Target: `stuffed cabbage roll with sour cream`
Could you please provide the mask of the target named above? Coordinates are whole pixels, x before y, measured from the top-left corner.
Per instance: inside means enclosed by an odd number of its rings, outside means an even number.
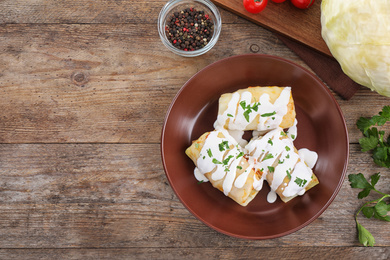
[[[258,192],[254,187],[259,184],[262,172],[254,170],[254,164],[249,162],[245,155],[243,150],[232,136],[230,136],[227,130],[214,130],[216,131],[207,132],[201,136],[198,140],[194,141],[190,147],[186,149],[186,153],[190,159],[194,162],[195,166],[194,175],[198,181],[209,181],[216,188],[235,201],[240,205],[245,206],[255,197]]]
[[[235,92],[223,94],[219,99],[218,116],[214,124],[214,129],[219,129],[238,130],[243,131],[247,130],[268,131],[279,127],[286,128],[293,126],[296,114],[294,103],[291,92],[291,87],[281,87],[273,86],[261,87],[250,87],[245,89],[241,89]]]
[[[282,128],[277,128],[258,138],[253,138],[245,147],[249,157],[255,161],[255,168],[263,173],[262,178],[267,181],[271,189],[267,199],[270,203],[276,200],[276,194],[280,197],[282,201],[287,202],[299,195],[303,195],[307,191],[319,183],[318,179],[311,169],[315,164],[318,157],[316,153],[303,148],[299,152],[295,147],[291,138],[284,132]]]

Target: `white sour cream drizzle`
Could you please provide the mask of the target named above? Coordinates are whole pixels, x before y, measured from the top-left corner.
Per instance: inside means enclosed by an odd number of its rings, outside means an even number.
[[[301,158],[299,154],[295,152],[293,141],[281,128],[278,128],[257,139],[252,139],[245,148],[250,156],[256,159],[255,170],[259,169],[263,172],[262,179],[266,179],[270,185],[271,191],[266,200],[270,203],[275,201],[273,192],[274,193],[280,186],[283,191],[283,195],[287,197],[304,194],[305,188],[311,180],[312,176],[312,171],[305,163],[303,158]],[[301,154],[310,161],[310,165],[314,166],[318,157],[316,153],[306,149],[301,149]],[[290,180],[287,185],[284,181],[287,176]]]
[[[214,129],[221,129],[227,124],[229,130],[244,130],[256,117],[260,121],[257,125],[257,130],[260,131],[274,129],[280,125],[284,116],[289,111],[287,106],[289,102],[291,94],[291,87],[285,87],[273,104],[270,101],[270,96],[266,94],[261,95],[258,102],[252,102],[252,96],[251,92],[247,91],[242,92],[241,95],[237,92],[233,93],[226,110],[220,116],[219,114],[214,124]]]
[[[290,127],[287,131],[288,132],[286,132],[289,137],[293,140],[295,140],[297,137],[297,123],[298,123],[297,119],[295,119],[293,124],[294,125]]]
[[[210,132],[206,139],[200,152],[197,162],[197,166],[194,171],[195,176],[198,181],[204,181],[205,176],[203,175],[206,173],[212,172],[211,177],[214,181],[220,180],[224,178],[222,186],[224,194],[228,195],[234,185],[238,188],[242,188],[246,182],[249,174],[253,168],[253,164],[249,164],[247,168],[243,169],[243,165],[242,160],[247,160],[243,157],[244,152],[235,139],[231,136],[227,130],[218,130]],[[244,170],[244,171],[236,180],[237,171],[239,170]]]

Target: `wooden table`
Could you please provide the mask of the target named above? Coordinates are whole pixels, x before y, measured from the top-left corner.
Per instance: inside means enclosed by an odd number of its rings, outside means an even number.
[[[222,9],[223,28],[219,42],[208,54],[195,58],[182,58],[173,54],[162,45],[157,32],[157,16],[165,1],[161,0],[152,1],[32,0],[2,0],[0,7],[0,259],[251,259],[256,258],[291,259],[335,257],[339,259],[386,258],[390,255],[390,227],[388,223],[360,218],[361,223],[374,234],[377,242],[375,248],[365,248],[359,245],[353,214],[363,203],[357,199],[358,190],[351,188],[347,179],[333,203],[317,220],[297,232],[277,239],[256,241],[238,239],[218,233],[195,218],[180,202],[169,185],[162,166],[160,152],[160,138],[164,117],[173,98],[184,83],[195,73],[210,63],[234,55],[255,52],[279,56],[307,67],[296,55],[281,43],[273,33]],[[354,124],[360,116],[371,116],[379,112],[390,100],[363,88],[348,102],[335,95],[346,118],[350,140],[350,153],[348,174],[361,172],[368,176],[379,171],[383,174],[378,187],[389,193],[390,171],[374,165],[369,153],[360,151],[358,138],[362,136]],[[389,124],[384,129],[390,131]]]

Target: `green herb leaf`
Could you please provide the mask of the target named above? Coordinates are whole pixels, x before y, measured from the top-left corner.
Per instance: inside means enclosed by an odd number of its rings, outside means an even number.
[[[365,246],[372,246],[375,244],[375,240],[371,233],[358,223],[357,218],[358,215],[361,211],[365,217],[369,218],[373,217],[380,220],[390,222],[390,217],[388,214],[390,210],[390,204],[385,203],[384,199],[390,197],[390,194],[386,194],[379,191],[375,189],[375,185],[377,184],[380,179],[380,173],[373,174],[370,178],[370,182],[367,181],[363,174],[359,173],[360,174],[352,174],[348,175],[349,182],[352,188],[356,188],[363,189],[358,195],[359,199],[363,198],[369,195],[370,192],[373,191],[381,195],[382,197],[365,203],[355,215],[355,221],[358,229],[359,237],[359,241]],[[372,205],[374,206],[367,206]]]
[[[270,153],[268,153],[263,159],[263,161],[269,159],[274,158],[274,156]]]
[[[270,166],[267,166],[269,171],[272,172],[274,172],[275,168],[274,170],[274,167]]]
[[[362,173],[358,173],[360,174],[351,174],[348,176],[349,182],[350,180],[350,186],[353,188],[355,188],[364,189],[358,194],[358,198],[361,199],[368,196],[371,190],[374,190],[374,187],[367,181]],[[377,179],[377,177],[379,181],[379,173],[376,173],[377,176],[371,178]]]
[[[371,150],[378,146],[378,138],[374,136],[370,136],[368,137],[364,137],[359,139],[359,142],[363,152]]]
[[[307,182],[307,180],[306,179],[302,179],[298,177],[297,176],[294,182],[300,187],[303,187]]]
[[[390,106],[385,106],[379,114],[373,116],[369,118],[360,117],[356,124],[358,128],[364,136],[358,140],[363,151],[373,151],[372,157],[377,165],[385,167],[390,168],[390,136],[385,139],[385,131],[378,131],[375,125],[381,126],[390,120]]]
[[[218,159],[213,158],[212,162],[215,164],[221,164],[223,163],[217,160]]]
[[[243,110],[244,109],[245,111],[246,107],[246,101],[242,101],[239,103]]]
[[[291,173],[290,175],[291,171],[291,167],[289,170],[286,170],[286,174],[287,174],[289,180],[291,180]]]
[[[229,117],[233,117],[233,115],[229,113],[226,115]]]
[[[236,159],[237,159],[243,156],[244,154],[244,152],[240,152],[236,157]]]
[[[267,113],[261,114],[261,117],[270,117],[276,114],[276,111],[275,111],[271,113]]]
[[[244,112],[243,114],[247,122],[249,122],[249,115],[251,112],[251,110],[249,109],[245,111]]]
[[[229,163],[230,159],[234,157],[233,155],[229,155],[226,159],[223,160],[223,165],[227,165]]]
[[[219,145],[219,149],[220,151],[224,151],[229,149],[229,146],[228,141],[222,141]]]
[[[207,152],[208,156],[211,158],[213,155],[211,149],[208,149]]]
[[[390,216],[387,216],[388,210],[388,206],[383,200],[379,202],[374,206],[374,217],[380,220],[386,221],[390,222]]]
[[[372,124],[369,118],[360,117],[358,121],[357,122],[357,126],[360,131],[364,134],[372,125]]]
[[[374,215],[375,210],[374,207],[368,207],[363,206],[362,209],[362,213],[363,213],[365,217],[370,218]]]
[[[371,233],[360,224],[359,223],[355,223],[357,224],[358,234],[359,242],[365,246],[374,246],[375,242],[375,240]]]
[[[272,145],[271,146],[273,145],[272,139],[270,139],[269,138],[268,143]]]

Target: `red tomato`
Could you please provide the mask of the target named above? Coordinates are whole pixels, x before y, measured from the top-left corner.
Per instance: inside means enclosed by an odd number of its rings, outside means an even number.
[[[265,9],[266,6],[268,2],[268,0],[243,0],[243,4],[246,10],[251,13],[255,14],[260,12]]]
[[[305,9],[313,5],[315,1],[316,0],[291,0],[292,4],[296,7],[301,9]]]
[[[281,3],[287,0],[271,0],[276,3]]]

